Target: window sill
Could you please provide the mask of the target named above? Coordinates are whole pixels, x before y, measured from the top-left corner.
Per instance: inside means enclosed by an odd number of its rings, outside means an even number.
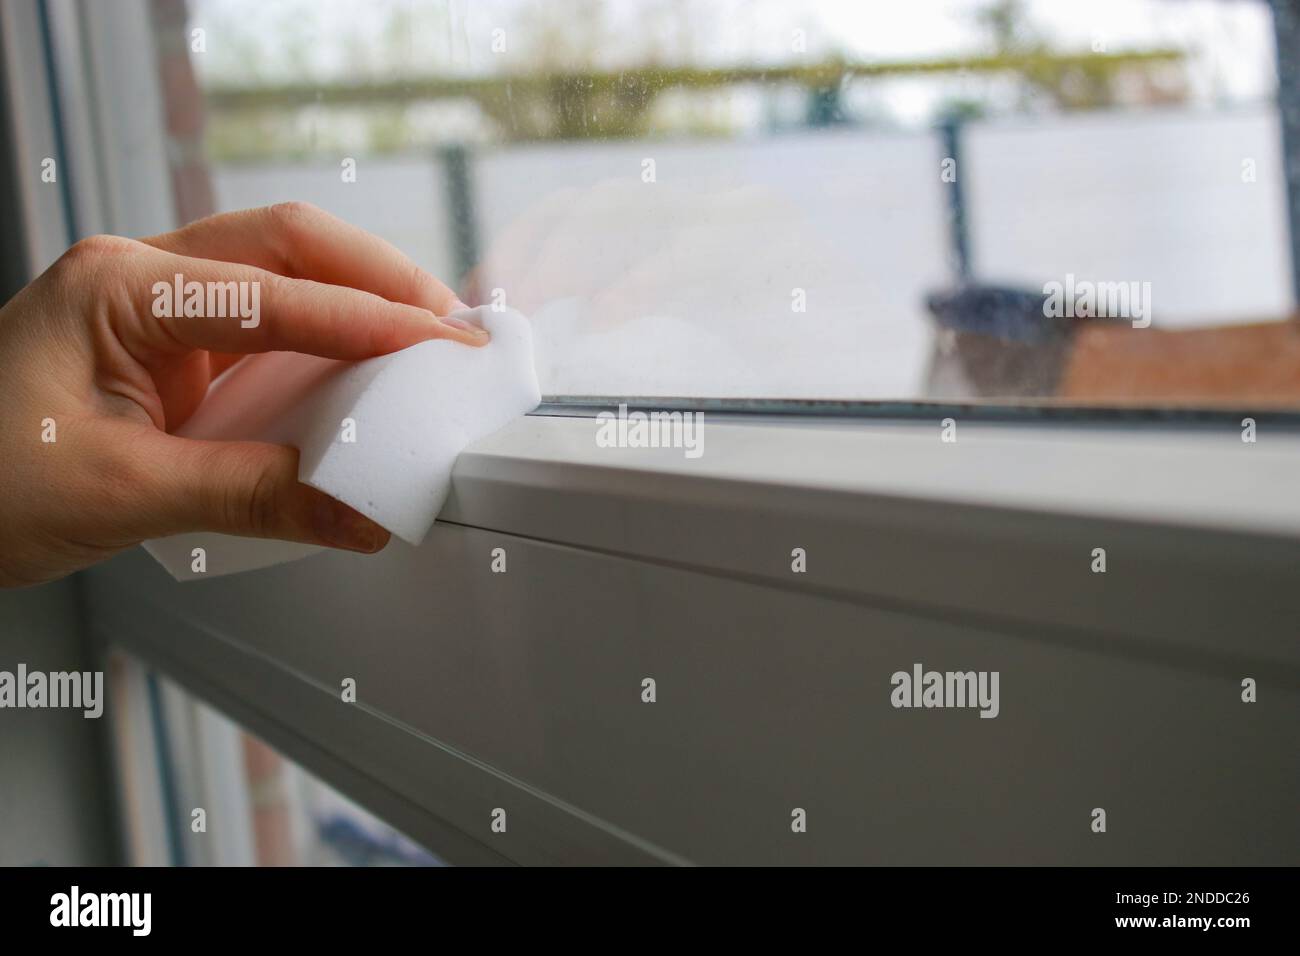
[[[1300,611],[1300,508],[1291,487],[1300,462],[1300,441],[1278,433],[1243,446],[1235,429],[1163,431],[960,424],[957,444],[941,444],[938,424],[708,420],[704,456],[688,460],[679,449],[599,449],[593,419],[529,416],[462,453],[440,523],[419,550],[395,543],[377,558],[331,553],[263,572],[178,585],[139,551],[86,575],[96,634],[145,658],[451,862],[959,862],[1023,862],[1076,862],[1235,862],[1264,860],[1280,840],[1278,808],[1299,795],[1284,763],[1232,762],[1287,749],[1281,738],[1215,749],[1243,712],[1235,685],[1243,674],[1267,683],[1280,729],[1300,716],[1300,654],[1293,628]],[[983,667],[988,660],[1017,695],[994,721],[899,724],[885,702],[889,671],[914,661]],[[1042,780],[1106,781],[1148,825],[1144,836],[1097,851],[1052,821]],[[1230,828],[1186,859],[1182,836],[1198,803],[1168,807],[1169,786],[1238,787],[1230,796],[1272,839]],[[943,808],[949,770],[973,759],[989,772],[961,785],[971,805],[993,808],[977,825]],[[780,839],[780,815],[815,800],[823,834],[794,845]],[[1155,752],[1138,728],[1154,714],[1191,728]],[[854,830],[861,813],[899,814],[897,840]],[[660,703],[642,704],[639,684],[647,674],[659,681]],[[490,832],[491,810],[509,809],[509,833]],[[340,680],[356,679],[358,703],[340,703]],[[1017,764],[1028,751],[1040,756],[1034,783]],[[507,551],[508,573],[491,572],[493,549]],[[805,549],[807,571],[792,571],[792,549]],[[1106,549],[1107,572],[1093,573],[1095,548]],[[1205,783],[1204,760],[1225,771]]]

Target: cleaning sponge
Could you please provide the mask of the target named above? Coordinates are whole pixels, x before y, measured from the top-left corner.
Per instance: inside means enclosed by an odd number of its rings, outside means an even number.
[[[455,314],[489,330],[492,341],[479,349],[444,340],[431,340],[389,355],[352,364],[293,353],[265,353],[242,360],[214,382],[201,406],[176,434],[198,439],[267,441],[299,448],[299,480],[339,499],[411,544],[420,544],[446,500],[455,459],[466,445],[495,431],[536,407],[540,400],[528,320],[516,311],[483,306]],[[279,563],[320,550],[314,546],[199,532],[146,542],[144,547],[178,579],[213,576]],[[192,569],[194,548],[203,548],[206,568],[201,574]]]

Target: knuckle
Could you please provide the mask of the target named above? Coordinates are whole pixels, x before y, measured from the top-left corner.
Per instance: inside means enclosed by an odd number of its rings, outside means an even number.
[[[261,303],[272,302],[281,302],[303,294],[305,290],[304,281],[282,276],[273,272],[262,275],[258,280],[260,285],[259,295]]]
[[[307,280],[291,278],[272,272],[259,277],[260,327],[257,332],[265,336],[270,348],[290,348],[286,335],[288,323],[277,321],[277,316],[283,316],[286,309],[308,308],[320,303],[315,284]]]
[[[410,302],[430,307],[441,298],[440,283],[424,269],[417,264],[408,260],[404,265],[406,273],[406,284],[410,294]]]
[[[412,291],[418,293],[427,291],[430,287],[430,276],[416,263],[402,257],[402,268],[405,272],[406,286]]]
[[[370,296],[359,303],[349,324],[350,328],[363,330],[361,340],[365,342],[365,352],[374,355],[386,354],[397,348],[402,339],[404,313],[402,308],[377,296]],[[341,338],[345,327],[340,323],[337,327]]]
[[[103,234],[86,237],[73,244],[64,254],[62,258],[64,262],[94,267],[109,259],[113,259],[134,253],[138,245],[135,241],[117,236]]]
[[[278,263],[278,269],[289,275],[298,275],[302,245],[311,241],[311,234],[326,214],[313,204],[298,200],[293,200],[275,204],[266,208],[266,216],[269,222],[268,235]]]
[[[241,496],[235,495],[228,496],[228,506],[234,513],[230,515],[234,526],[247,528],[253,535],[264,537],[270,536],[276,526],[280,508],[279,482],[271,471],[263,470],[255,478],[248,493]]]
[[[324,212],[318,207],[308,202],[297,200],[276,203],[268,208],[268,213],[275,227],[288,238],[298,237],[325,216]]]

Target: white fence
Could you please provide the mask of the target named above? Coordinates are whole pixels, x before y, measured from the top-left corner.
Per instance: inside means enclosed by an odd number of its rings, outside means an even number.
[[[759,139],[593,142],[530,145],[479,151],[472,162],[474,224],[482,257],[473,277],[481,296],[496,291],[535,319],[542,386],[547,394],[882,398],[921,397],[932,338],[923,296],[953,280],[941,140],[931,132],[806,131]],[[1071,272],[1080,279],[1151,281],[1155,327],[1171,328],[1278,318],[1293,308],[1277,112],[1262,108],[1225,114],[1180,111],[1080,115],[967,126],[961,165],[975,278],[1036,289]],[[388,238],[433,272],[450,277],[455,260],[444,166],[434,155],[359,161],[357,182],[343,184],[338,163],[221,168],[215,172],[219,204],[227,210],[295,198],[309,200]],[[1254,182],[1242,178],[1253,163]]]

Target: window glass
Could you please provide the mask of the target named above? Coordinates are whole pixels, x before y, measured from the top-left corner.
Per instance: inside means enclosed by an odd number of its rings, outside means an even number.
[[[314,0],[193,0],[185,23],[159,19],[160,50],[183,50],[198,83],[190,103],[174,73],[166,71],[175,153],[195,174],[183,217],[291,199],[308,200],[383,235],[458,289],[466,302],[512,305],[533,318],[542,391],[551,396],[785,399],[1038,401],[1154,406],[1294,406],[1300,399],[1300,334],[1293,325],[1296,273],[1287,172],[1300,192],[1300,97],[1294,64],[1275,51],[1300,47],[1297,23],[1260,0],[910,0],[905,4],[850,0],[393,0],[363,4]]]
[[[135,668],[140,677],[133,690],[148,699],[148,720],[132,725],[128,717],[120,718],[120,730],[127,735],[128,750],[119,751],[120,780],[127,808],[158,806],[158,813],[145,813],[135,824],[153,835],[128,829],[128,854],[135,865],[162,862],[145,855],[151,835],[170,863],[180,865],[334,866],[444,866],[445,862],[180,686],[123,656],[119,668]],[[133,689],[124,682],[118,691]]]

